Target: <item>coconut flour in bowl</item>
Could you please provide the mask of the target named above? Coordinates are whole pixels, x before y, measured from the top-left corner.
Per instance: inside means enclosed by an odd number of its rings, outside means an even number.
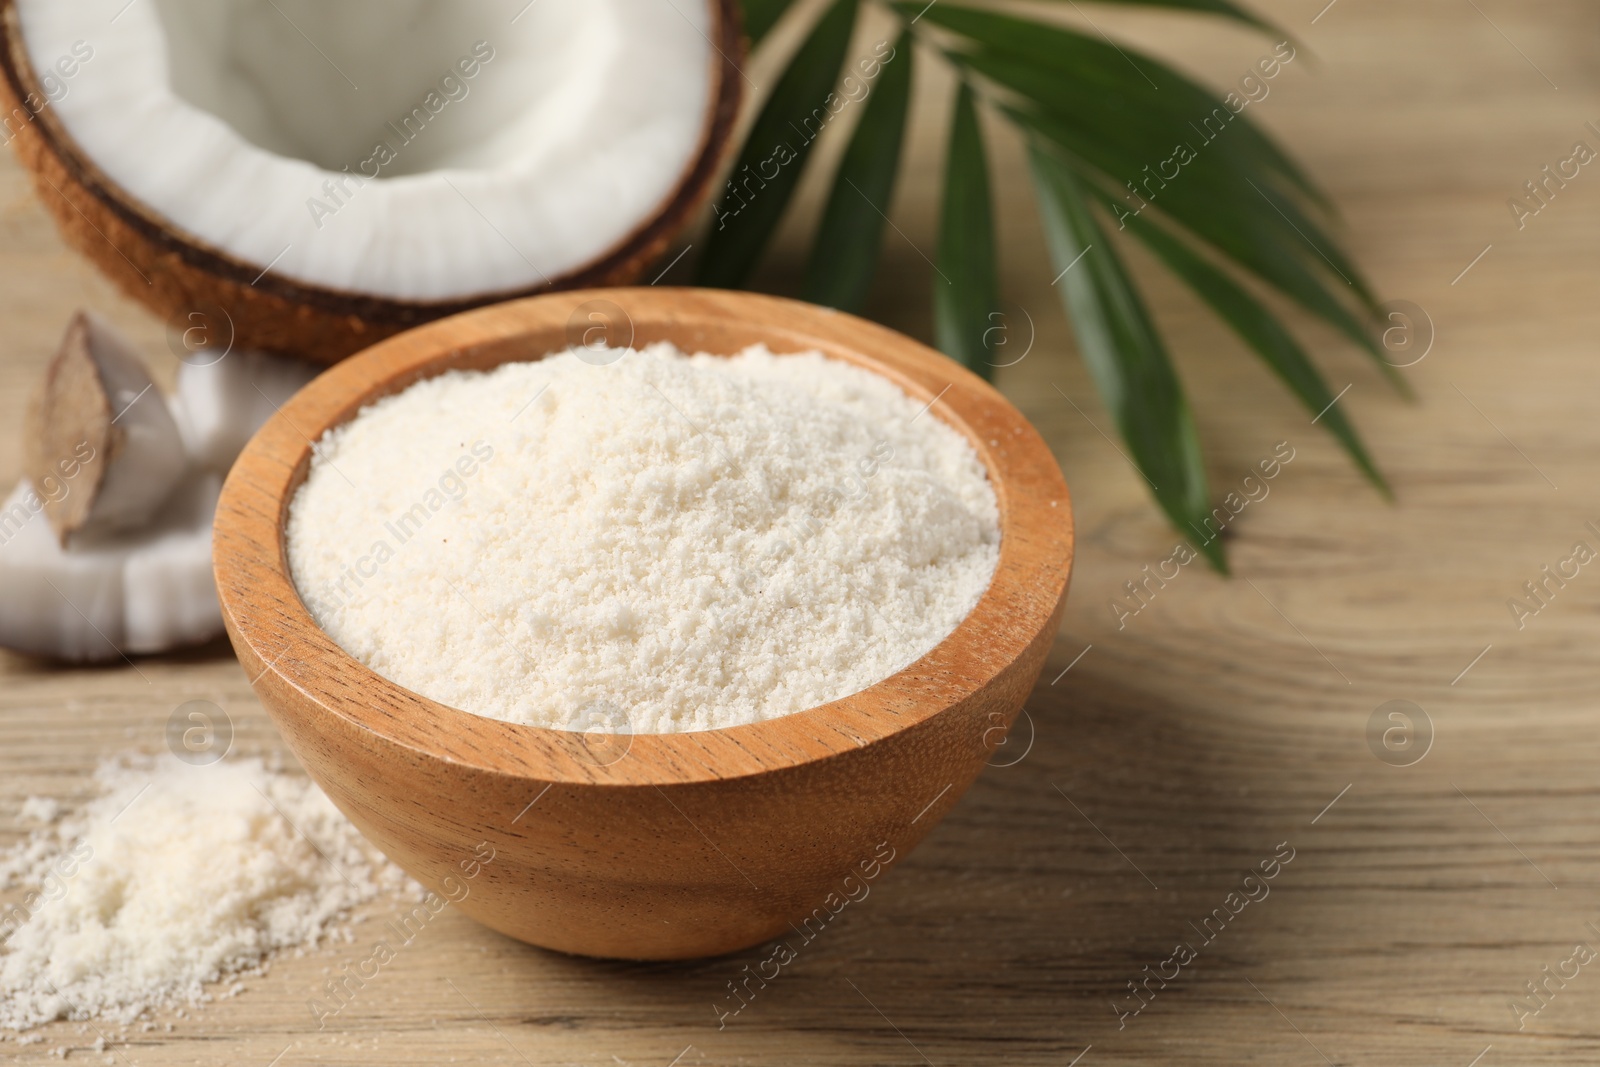
[[[686,354],[662,343],[640,350],[582,349],[484,371],[450,371],[376,402],[322,437],[289,512],[286,547],[294,581],[311,615],[343,649],[384,677],[443,704],[492,718],[559,729],[657,733],[730,727],[798,712],[862,690],[916,661],[951,633],[982,597],[999,559],[999,509],[984,466],[967,439],[884,377],[816,352],[776,356],[760,345],[730,357]]]

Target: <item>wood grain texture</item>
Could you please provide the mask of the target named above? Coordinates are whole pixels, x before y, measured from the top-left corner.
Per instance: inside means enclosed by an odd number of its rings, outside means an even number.
[[[1201,308],[1128,250],[1181,365],[1218,489],[1233,486],[1282,440],[1297,456],[1234,524],[1232,581],[1189,566],[1120,631],[1108,602],[1175,543],[1138,477],[1096,428],[1110,429],[1063,324],[1017,147],[991,125],[1005,289],[1038,329],[1028,357],[999,373],[999,386],[1049,440],[1073,489],[1078,541],[1066,621],[1014,738],[931,835],[720,1029],[714,1010],[760,950],[693,964],[595,963],[528,948],[449,910],[323,1031],[305,1008],[333,971],[363,955],[397,905],[380,907],[352,945],[281,962],[243,994],[116,1047],[122,1064],[443,1064],[820,1065],[1105,1064],[1456,1067],[1600,1061],[1600,975],[1587,966],[1520,1029],[1508,1002],[1600,925],[1600,676],[1600,576],[1587,567],[1519,631],[1505,605],[1600,518],[1593,480],[1599,455],[1600,175],[1587,168],[1519,231],[1505,202],[1600,120],[1593,6],[1573,0],[1407,0],[1339,0],[1313,24],[1327,0],[1253,3],[1296,35],[1304,49],[1250,112],[1288,143],[1340,204],[1347,241],[1383,293],[1425,306],[1438,333],[1430,355],[1405,371],[1421,401],[1399,401],[1351,347],[1295,318],[1397,490],[1398,504],[1384,505],[1308,417]],[[96,758],[132,746],[159,749],[168,714],[186,699],[213,699],[233,716],[240,753],[282,749],[234,657],[221,649],[97,671],[55,671],[16,657],[0,659],[0,831],[17,836],[16,805],[30,793],[82,799]],[[0,427],[17,425],[30,387],[77,304],[97,306],[170,366],[159,329],[61,246],[16,167],[0,163]],[[932,56],[919,67],[916,126],[895,208],[871,315],[926,338],[935,197],[949,92]],[[1198,19],[1080,5],[1104,31],[1174,59],[1215,86],[1234,84],[1272,42]],[[1262,902],[1250,904],[1124,1027],[1112,1007],[1284,840],[1297,850]],[[1397,697],[1423,706],[1435,727],[1432,751],[1410,768],[1380,762],[1366,740],[1373,710]],[[62,1025],[41,1046],[0,1046],[18,1064],[55,1063],[50,1047],[92,1045],[95,1032]],[[808,249],[792,226],[763,280],[797,286]],[[8,484],[21,465],[20,445],[0,435],[0,471]],[[808,184],[802,212],[819,208],[827,183]]]
[[[228,632],[256,692],[309,773],[369,838],[422,882],[444,894],[446,878],[485,841],[497,856],[458,908],[502,933],[562,951],[635,960],[721,955],[804,925],[824,902],[862,891],[863,864],[874,873],[922,839],[983,767],[1032,690],[1060,622],[1071,564],[1072,536],[1066,485],[1044,441],[997,391],[947,358],[875,323],[788,300],[755,294],[668,288],[621,288],[552,294],[470,312],[394,337],[328,370],[286,403],[244,450],[225,483],[213,538],[217,587]],[[290,577],[284,533],[293,496],[307,474],[314,442],[370,404],[427,377],[542,357],[599,328],[589,345],[671,343],[686,351],[731,355],[759,342],[780,353],[818,350],[888,377],[970,439],[987,468],[999,502],[1001,554],[988,590],[952,634],[914,664],[862,691],[795,715],[725,730],[629,736],[549,730],[483,718],[436,703],[379,676],[339,648],[305,609]]]
[[[176,226],[117,185],[81,150],[50,108],[38,106],[46,97],[23,42],[15,0],[0,0],[0,116],[6,116],[5,138],[34,176],[34,189],[66,243],[88,257],[128,295],[168,321],[181,323],[192,313],[206,316],[211,330],[224,330],[211,309],[226,308],[228,333],[240,348],[279,351],[330,363],[400,331],[489,302],[546,290],[625,284],[638,280],[701,211],[729,149],[744,92],[740,11],[736,0],[710,0],[710,93],[701,140],[676,187],[632,231],[592,260],[540,285],[472,298],[435,301],[392,299],[348,292],[275,274],[214,247]]]

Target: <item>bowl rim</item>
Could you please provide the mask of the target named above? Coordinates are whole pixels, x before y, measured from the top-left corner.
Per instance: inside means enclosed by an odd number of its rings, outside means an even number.
[[[392,336],[329,368],[283,405],[250,440],[225,480],[212,536],[216,586],[227,630],[251,684],[274,715],[310,716],[317,731],[338,728],[448,762],[539,782],[638,787],[701,783],[764,773],[846,755],[971,701],[1000,677],[1028,661],[1033,646],[1052,643],[1067,591],[1074,544],[1070,497],[1059,467],[1042,437],[998,391],[965,368],[902,334],[846,313],[774,296],[720,290],[641,287],[562,291],[480,308]],[[597,314],[637,346],[664,339],[697,351],[693,336],[720,329],[764,341],[778,353],[815,349],[888,377],[973,443],[996,491],[1001,527],[1000,557],[987,590],[955,630],[920,659],[864,690],[788,716],[722,729],[661,734],[587,734],[490,719],[434,701],[381,676],[347,653],[315,622],[290,577],[285,528],[290,499],[305,477],[315,440],[375,400],[450,369],[480,369],[560,351]],[[984,736],[1010,723],[1010,715],[978,731]]]

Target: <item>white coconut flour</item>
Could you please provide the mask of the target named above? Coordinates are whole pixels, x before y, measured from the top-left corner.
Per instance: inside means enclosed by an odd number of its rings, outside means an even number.
[[[485,716],[553,728],[661,732],[720,728],[788,715],[859,691],[912,663],[953,631],[985,591],[999,559],[997,499],[973,446],[957,432],[882,376],[815,353],[776,356],[759,345],[731,358],[685,354],[661,343],[641,350],[579,350],[481,372],[451,371],[379,401],[324,436],[292,505],[286,537],[293,578],[311,614],[342,647],[381,675],[444,704]]]
[[[356,906],[384,892],[416,885],[378,856],[316,786],[302,775],[273,771],[256,758],[197,767],[167,757],[127,757],[102,765],[96,775],[101,794],[79,812],[56,821],[60,809],[49,801],[29,801],[23,815],[50,823],[0,857],[0,890],[15,888],[23,893],[0,910],[0,1031],[22,1031],[59,1018],[113,1020],[126,1025],[156,1008],[197,1005],[240,989],[208,994],[203,985],[262,971],[274,955],[314,946],[328,936],[350,936],[342,921]]]

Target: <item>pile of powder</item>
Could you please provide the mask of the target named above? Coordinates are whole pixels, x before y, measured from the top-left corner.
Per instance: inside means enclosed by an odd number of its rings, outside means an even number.
[[[60,1018],[107,1018],[127,1024],[156,1007],[200,1004],[211,998],[203,984],[262,971],[273,955],[314,946],[326,937],[349,934],[339,921],[380,892],[412,885],[400,871],[376,855],[318,788],[302,775],[271,771],[258,759],[231,760],[208,766],[137,756],[104,763],[96,774],[102,793],[79,812],[35,832],[0,858],[0,889],[24,888],[21,901],[0,908],[0,1029],[20,1031]]]
[[[478,372],[449,371],[375,403],[324,436],[291,508],[286,537],[293,578],[311,614],[344,649],[383,676],[449,706],[493,718],[554,728],[624,732],[665,732],[719,728],[787,715],[859,691],[911,664],[952,632],[986,590],[999,556],[997,497],[972,444],[891,381],[816,352],[776,356],[759,345],[732,357],[689,355],[661,343],[641,350],[582,350]]]

